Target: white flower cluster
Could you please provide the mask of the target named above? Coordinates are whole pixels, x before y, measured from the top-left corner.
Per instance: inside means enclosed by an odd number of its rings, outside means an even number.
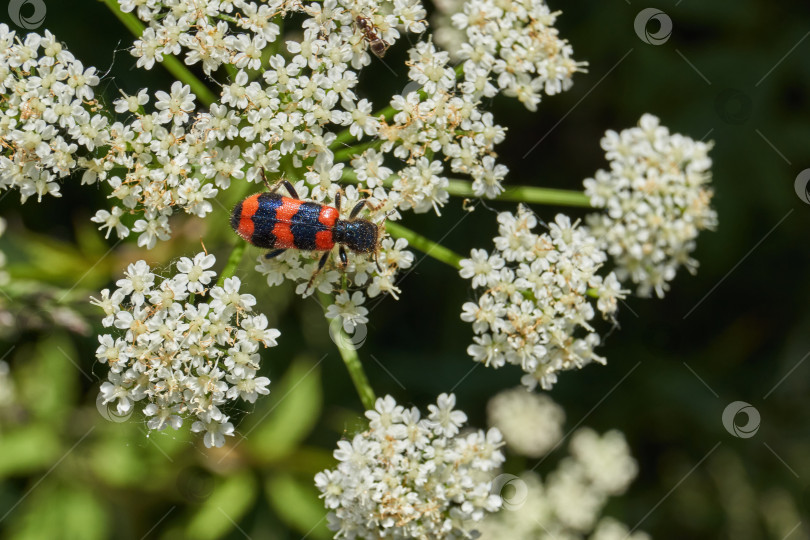
[[[639,531],[631,534],[627,526],[613,518],[601,514],[610,497],[617,494],[603,492],[584,474],[575,458],[568,458],[569,462],[547,476],[545,484],[539,475],[531,471],[525,471],[508,484],[518,492],[516,484],[520,484],[519,493],[512,497],[504,496],[504,509],[493,515],[487,516],[479,527],[481,540],[497,540],[507,538],[511,540],[552,540],[556,539],[577,540],[649,540],[649,535]]]
[[[531,390],[539,383],[543,389],[550,389],[556,381],[558,372],[582,367],[592,361],[603,363],[604,359],[593,352],[600,341],[599,335],[590,323],[598,309],[604,318],[611,318],[617,308],[617,301],[625,296],[615,275],[610,273],[603,277],[599,272],[607,257],[596,239],[587,230],[563,215],[557,215],[546,234],[532,232],[538,223],[535,214],[521,205],[516,214],[505,212],[498,214],[499,236],[494,238],[495,249],[492,254],[482,249],[472,249],[471,258],[461,261],[460,276],[472,280],[472,286],[481,291],[477,301],[464,303],[461,319],[470,322],[476,335],[467,350],[474,360],[497,369],[507,363],[520,366],[525,372],[521,382]]]
[[[417,34],[425,30],[425,9],[418,0],[399,0],[384,2],[385,9],[377,2],[369,0],[329,0],[309,3],[293,0],[272,0],[257,2],[242,0],[178,0],[171,2],[132,0],[119,0],[121,11],[133,12],[149,26],[135,43],[132,54],[138,58],[138,66],[148,69],[168,55],[178,55],[185,50],[185,64],[192,65],[200,63],[208,75],[224,64],[230,64],[240,69],[258,70],[262,68],[262,54],[268,45],[276,41],[280,35],[278,20],[294,13],[303,13],[309,17],[304,24],[304,39],[290,50],[314,68],[326,59],[331,65],[349,63],[356,68],[369,64],[368,41],[357,18],[362,17],[372,24],[377,35],[390,46],[400,37],[397,25]]]
[[[452,172],[469,175],[473,178],[472,189],[476,196],[494,197],[503,191],[502,182],[509,169],[495,161],[494,145],[504,140],[506,129],[494,123],[493,115],[478,108],[479,95],[456,80],[458,71],[449,65],[450,58],[447,52],[437,50],[432,42],[420,42],[409,51],[409,78],[421,86],[419,91],[414,90],[392,99],[391,106],[396,112],[391,123],[381,121],[376,134],[383,141],[382,152],[393,152],[394,156],[407,162],[407,166],[396,173],[389,196],[401,210],[413,209],[417,213],[438,210],[449,198],[446,188],[449,182],[444,175],[444,161],[448,161]],[[360,156],[352,166],[365,168],[370,156]],[[370,178],[375,184],[380,178]]]
[[[18,190],[23,202],[34,195],[39,202],[44,195],[61,196],[58,180],[67,176],[73,171],[81,154],[87,153],[104,143],[108,118],[96,112],[100,107],[94,96],[93,87],[100,83],[94,67],[86,68],[46,30],[44,36],[33,33],[27,35],[22,42],[6,24],[0,24],[0,92],[2,99],[0,128],[0,192],[12,189]]]
[[[611,518],[600,516],[610,497],[622,494],[637,474],[637,468],[623,435],[617,431],[611,431],[601,436],[589,428],[581,428],[574,433],[569,444],[570,456],[564,458],[544,481],[534,471],[526,471],[518,477],[512,477],[500,484],[503,500],[503,510],[494,515],[486,517],[480,528],[483,540],[554,538],[604,540],[627,538],[629,533],[627,527]],[[530,430],[542,425],[554,433],[561,433],[563,418],[561,414],[549,415],[549,407],[559,407],[549,399],[543,410],[534,406],[535,413],[524,409],[529,398],[538,397],[518,388],[501,394],[490,400],[490,405],[496,402],[502,414],[492,417],[490,425],[504,432],[507,446],[522,454],[522,444],[513,446],[514,439],[522,443],[522,438],[511,439],[505,434],[514,430],[515,422],[510,418],[510,414],[526,420],[525,429]],[[648,535],[636,532],[628,537],[635,540],[646,540]],[[504,395],[509,396],[508,400],[501,399]],[[506,486],[511,486],[511,491],[506,491]],[[524,396],[518,399],[517,392]]]
[[[147,70],[167,54],[178,55],[212,75],[225,64],[233,68],[216,101],[199,109],[189,86],[176,81],[169,91],[124,93],[109,112],[93,99],[92,87],[99,82],[93,68],[85,69],[50,35],[29,34],[24,43],[16,42],[6,26],[0,27],[0,41],[9,44],[3,86],[12,92],[11,107],[0,124],[4,139],[2,187],[17,186],[23,196],[59,192],[53,178],[83,169],[82,184],[103,183],[109,187],[113,208],[99,210],[92,219],[101,229],[123,238],[136,233],[138,245],[149,249],[171,237],[170,218],[179,210],[202,218],[212,211],[212,199],[235,183],[258,182],[264,170],[272,176],[291,174],[301,195],[318,202],[332,203],[342,182],[357,183],[345,206],[366,195],[373,209],[362,217],[380,222],[401,218],[400,211],[437,212],[448,199],[448,171],[470,176],[475,195],[492,197],[501,192],[507,166],[497,163],[494,147],[504,139],[506,131],[479,107],[481,98],[492,94],[480,84],[494,74],[505,91],[522,95],[523,75],[532,73],[531,86],[542,77],[546,90],[566,87],[551,60],[569,54],[550,26],[556,16],[533,8],[519,10],[511,22],[518,34],[505,33],[501,42],[524,59],[513,63],[503,44],[492,50],[492,62],[478,56],[453,70],[448,52],[438,51],[430,40],[419,42],[409,50],[409,79],[422,88],[393,96],[389,108],[375,115],[372,103],[355,95],[359,70],[371,63],[370,44],[393,46],[402,32],[424,32],[426,11],[419,0],[397,0],[380,4],[367,0],[333,0],[306,2],[279,0],[261,3],[239,0],[178,0],[171,2],[119,0],[122,11],[133,13],[149,25],[131,51]],[[349,254],[351,286],[368,288],[343,306],[346,313],[362,310],[358,302],[381,293],[397,294],[395,272],[411,264],[405,241],[387,241],[381,233],[380,272],[367,255]],[[316,266],[311,254],[292,249],[276,260],[258,262],[270,283],[295,278],[302,296],[315,289],[328,290],[341,278],[332,262],[317,278],[314,288],[306,286]],[[303,34],[286,41],[278,22],[293,17],[303,18]],[[469,22],[471,35],[498,30],[497,25]],[[534,40],[549,38],[545,52],[537,53]],[[400,162],[398,171],[385,166]],[[277,53],[283,42],[287,54]]]
[[[105,141],[107,152],[96,158],[79,162],[86,169],[82,181],[89,184],[101,179],[112,189],[109,198],[117,202],[111,211],[101,210],[91,219],[108,233],[114,229],[119,238],[125,238],[132,232],[139,233],[137,245],[152,249],[158,240],[169,240],[171,232],[169,219],[177,208],[202,218],[213,210],[210,199],[229,186],[232,178],[244,178],[243,162],[236,147],[219,147],[194,125],[186,126],[195,116],[195,97],[188,86],[176,81],[168,92],[155,92],[154,111],[145,111],[150,99],[145,89],[133,96],[125,95],[115,101],[115,112],[129,115],[127,122],[114,122],[110,128]],[[137,215],[132,221],[120,219],[126,215]],[[124,169],[124,175],[112,173]],[[224,118],[223,123],[236,120]]]
[[[565,417],[564,410],[546,395],[528,392],[523,386],[501,392],[489,400],[487,407],[489,425],[497,427],[502,434],[507,446],[523,456],[538,458],[549,452],[562,439],[562,427]]]
[[[689,255],[695,248],[695,240],[701,230],[712,229],[717,225],[717,213],[709,206],[714,192],[709,186],[711,179],[709,151],[712,145],[678,134],[671,134],[654,115],[646,114],[640,120],[638,126],[620,132],[608,131],[600,143],[610,164],[610,171],[598,170],[594,177],[584,180],[585,190],[595,208],[604,208],[606,212],[589,215],[587,222],[594,236],[599,239],[601,247],[614,258],[617,276],[624,282],[628,278],[638,285],[637,292],[640,296],[649,296],[653,290],[662,298],[681,265],[694,274],[698,263]]]
[[[8,284],[10,280],[9,273],[5,270],[6,262],[6,257],[4,252],[0,251],[0,288]],[[0,217],[0,237],[2,237],[5,232],[7,225],[6,220]]]
[[[495,512],[501,505],[500,497],[491,494],[492,471],[500,466],[504,458],[500,451],[501,437],[497,429],[462,434],[458,432],[467,419],[462,411],[454,410],[455,399],[453,395],[441,394],[436,405],[429,405],[430,414],[423,420],[418,409],[404,409],[390,396],[377,399],[375,410],[365,412],[370,422],[368,431],[355,435],[352,441],[340,441],[334,455],[340,462],[336,469],[324,471],[316,475],[315,481],[329,511],[329,527],[337,532],[336,537],[355,538],[431,538],[435,539],[468,537],[487,512]]]
[[[158,112],[145,116],[146,123],[172,139],[170,143],[141,145],[153,156],[139,161],[151,164],[138,174],[111,180],[115,196],[124,195],[123,203],[135,202],[149,213],[137,228],[147,248],[168,236],[171,206],[183,202],[182,194],[196,197],[195,214],[203,215],[211,210],[207,200],[221,189],[227,188],[232,177],[256,182],[263,168],[270,174],[299,169],[304,179],[294,183],[300,196],[319,202],[331,203],[342,179],[357,182],[356,190],[347,190],[344,208],[357,201],[362,190],[376,208],[362,217],[374,220],[399,219],[400,211],[435,212],[448,200],[445,161],[453,172],[471,175],[476,195],[497,196],[507,169],[495,161],[494,145],[504,140],[505,130],[494,123],[492,115],[478,110],[478,93],[459,84],[457,71],[448,65],[448,53],[437,51],[431,42],[419,42],[409,52],[409,78],[419,84],[422,90],[392,97],[389,115],[374,115],[372,103],[355,95],[359,69],[370,63],[369,42],[377,38],[393,46],[402,30],[424,32],[426,11],[418,0],[400,0],[382,5],[366,0],[328,0],[324,2],[202,2],[146,3],[121,0],[122,10],[133,11],[150,26],[132,50],[147,69],[166,53],[179,54],[185,50],[186,64],[202,63],[208,73],[227,63],[237,68],[230,84],[224,84],[219,103],[195,114],[179,95],[164,103]],[[316,266],[310,254],[292,250],[273,260],[259,260],[258,266],[272,285],[286,279],[297,279],[299,295],[318,289],[329,292],[341,275],[327,267],[308,289],[307,284]],[[394,271],[410,264],[405,242],[383,241],[380,259],[390,263],[378,273],[367,256],[349,256],[354,286],[368,286],[368,297],[384,292],[395,294]],[[303,35],[299,41],[286,41],[287,56],[263,57],[271,43],[284,40],[275,19],[295,12],[304,14]],[[126,233],[118,218],[125,212],[100,212],[95,220]],[[145,95],[118,102],[140,121]],[[406,164],[395,171],[383,165],[389,154]],[[357,151],[340,151],[346,143],[376,137],[376,141],[363,141]],[[185,129],[186,116],[171,118],[172,109],[194,117],[194,123]],[[135,199],[144,189],[153,193],[158,200]],[[161,189],[167,180],[177,183],[177,189]],[[141,187],[144,182],[152,185],[157,178],[155,189]],[[137,141],[143,132],[135,129]]]
[[[210,285],[216,273],[208,269],[216,262],[214,256],[199,252],[193,259],[182,257],[176,265],[177,273],[170,277],[158,277],[143,260],[130,265],[114,291],[103,290],[100,298],[91,300],[107,314],[102,322],[105,327],[115,327],[116,333],[99,336],[98,361],[109,366],[108,381],[101,384],[100,395],[104,403],[116,403],[118,414],[125,415],[131,411],[135,401],[146,400],[147,404],[143,409],[149,429],[180,428],[185,417],[193,417],[192,432],[205,431],[204,442],[207,447],[222,446],[226,435],[233,435],[234,427],[219,407],[239,399],[253,404],[260,394],[268,394],[269,378],[257,376],[260,361],[259,348],[275,346],[279,331],[268,327],[268,319],[262,314],[255,314],[252,309],[256,302],[253,296],[240,293],[240,280],[235,277],[225,279],[223,285]]]
[[[459,59],[464,60],[464,89],[478,97],[493,97],[499,90],[509,97],[516,97],[528,110],[535,111],[543,93],[552,95],[571,88],[573,74],[584,69],[585,63],[572,60],[573,49],[567,40],[561,39],[554,25],[559,12],[552,12],[543,0],[474,0],[463,2],[444,0],[437,3],[436,21],[440,26],[436,34],[437,42]]]

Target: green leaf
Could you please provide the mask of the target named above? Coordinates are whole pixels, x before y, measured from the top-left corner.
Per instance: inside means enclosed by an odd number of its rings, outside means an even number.
[[[79,251],[86,255],[92,260],[98,260],[108,251],[109,247],[105,241],[104,236],[95,225],[82,219],[76,219],[74,227],[76,240]]]
[[[29,473],[45,469],[58,459],[60,451],[63,451],[58,435],[54,432],[53,428],[43,424],[34,424],[3,432],[0,438],[0,477]]]
[[[11,514],[13,521],[11,538],[15,540],[36,540],[56,538],[64,540],[100,540],[109,537],[109,522],[102,503],[93,493],[77,485],[59,486],[46,482],[32,491],[30,496],[23,502],[22,508],[15,509],[19,514]]]
[[[74,289],[78,287],[94,289],[109,279],[114,259],[103,256],[107,249],[100,254],[96,251],[90,252],[81,251],[75,244],[64,242],[53,237],[37,234],[30,231],[23,231],[12,238],[12,248],[20,254],[10,260],[16,261],[8,266],[14,279],[40,281],[55,285],[61,285],[68,289]]]
[[[336,461],[333,455],[333,450],[318,447],[308,446],[301,446],[294,452],[287,456],[283,461],[278,463],[276,467],[289,473],[313,476],[317,473],[325,469],[334,467]]]
[[[240,431],[246,435],[245,445],[256,459],[265,462],[275,461],[291,453],[312,430],[320,415],[322,404],[322,395],[320,371],[316,364],[308,360],[298,359],[286,372],[280,382],[270,385],[271,390],[270,399],[265,399],[262,408],[258,407],[240,427]]]
[[[198,540],[204,540],[220,538],[233,529],[238,522],[248,511],[256,498],[258,487],[255,479],[249,471],[241,471],[223,479],[222,483],[216,486],[210,495],[190,519],[186,528],[186,537]]]
[[[306,482],[289,474],[276,474],[268,479],[265,484],[266,496],[279,516],[287,525],[310,538],[321,539],[332,538],[332,533],[327,529],[326,510],[322,502],[319,498],[312,479],[308,478]]]
[[[98,438],[89,453],[88,465],[98,478],[103,478],[107,485],[116,487],[137,486],[141,484],[146,476],[153,478],[160,477],[165,466],[159,467],[160,463],[151,463],[146,458],[148,442],[143,434],[134,423],[137,419],[131,418],[125,423],[110,423],[108,427],[104,424],[98,434]],[[169,464],[168,460],[163,456],[163,461]],[[106,420],[100,420],[106,424]]]
[[[50,423],[61,423],[70,414],[77,400],[79,377],[87,377],[91,380],[82,360],[78,355],[71,341],[61,334],[54,334],[37,343],[33,350],[29,348],[22,349],[17,352],[14,366],[20,391],[20,403],[24,403],[33,416]]]

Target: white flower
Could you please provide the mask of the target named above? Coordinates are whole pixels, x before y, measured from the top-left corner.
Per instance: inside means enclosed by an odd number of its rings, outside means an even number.
[[[538,458],[543,456],[557,444],[562,437],[562,428],[565,418],[564,410],[546,395],[528,392],[524,387],[501,392],[489,400],[487,407],[489,425],[498,428],[503,435],[507,446],[519,454],[529,457]]]
[[[260,359],[259,348],[276,346],[279,331],[267,327],[267,317],[251,312],[256,300],[250,295],[240,294],[240,281],[236,278],[225,279],[225,287],[207,287],[215,273],[205,270],[215,264],[214,256],[200,253],[191,258],[181,258],[176,265],[179,273],[168,277],[157,277],[143,260],[130,265],[112,293],[106,289],[92,303],[102,308],[107,316],[101,322],[106,328],[113,326],[121,331],[99,336],[96,358],[109,367],[108,381],[102,384],[100,391],[105,404],[115,401],[120,415],[129,412],[137,401],[147,401],[143,408],[149,429],[179,428],[186,418],[193,417],[192,432],[205,432],[204,443],[208,446],[223,446],[226,436],[233,436],[234,426],[219,408],[238,399],[252,403],[261,395],[268,394],[269,378],[258,375]],[[191,295],[196,295],[197,305],[185,302]]]
[[[110,232],[115,228],[118,238],[125,238],[129,233],[129,228],[122,224],[120,219],[123,214],[123,210],[118,207],[113,207],[111,212],[104,210],[98,210],[93,218],[91,218],[91,221],[101,224],[100,229],[107,229],[107,232],[104,237],[108,239]]]
[[[179,272],[186,274],[188,282],[188,291],[192,293],[201,293],[211,280],[217,273],[207,269],[213,266],[215,262],[215,257],[211,254],[200,253],[195,256],[193,261],[185,257],[181,258],[176,267]]]
[[[436,405],[428,405],[428,410],[430,411],[429,420],[436,423],[435,430],[439,433],[447,437],[453,437],[459,432],[459,428],[467,421],[467,415],[462,411],[454,410],[456,400],[453,394],[448,395],[443,393],[438,397]]]
[[[150,290],[154,282],[155,277],[148,265],[145,261],[141,260],[129,265],[124,274],[126,278],[118,280],[116,284],[119,288],[118,290],[122,296],[131,296],[131,301],[135,307],[142,305],[144,301],[145,293]]]
[[[378,399],[374,411],[366,411],[371,424],[368,430],[353,437],[351,441],[339,441],[334,456],[339,462],[335,469],[323,471],[315,476],[315,483],[329,511],[329,527],[337,532],[338,536],[372,538],[456,538],[470,536],[487,512],[493,512],[500,507],[500,498],[490,493],[492,476],[488,472],[500,466],[504,459],[499,449],[502,444],[497,430],[471,432],[463,436],[457,433],[466,418],[463,412],[453,410],[455,396],[442,394],[436,406],[431,406],[431,418],[421,419],[417,408],[406,410],[390,396]]]
[[[711,160],[707,155],[713,144],[700,142],[678,134],[670,134],[654,115],[644,114],[638,126],[620,132],[608,131],[601,142],[610,163],[610,171],[599,170],[594,177],[584,180],[585,190],[595,208],[604,208],[605,212],[588,215],[587,222],[602,247],[615,261],[617,278],[622,281],[629,279],[636,285],[639,296],[650,296],[653,291],[662,298],[681,265],[694,274],[698,264],[689,254],[695,249],[695,240],[701,230],[714,229],[717,223],[717,215],[710,205],[713,194],[711,187]]]
[[[191,431],[196,432],[200,432],[205,431],[204,440],[205,447],[220,447],[224,445],[225,441],[225,436],[233,436],[234,426],[229,422],[222,422],[218,420],[212,420],[208,422],[196,421],[192,424]]]
[[[328,307],[325,316],[329,318],[341,317],[344,331],[350,333],[354,331],[357,326],[368,322],[367,313],[368,315],[368,309],[362,306],[365,298],[361,292],[357,291],[350,296],[347,292],[340,292],[335,298],[335,303]]]
[[[471,258],[462,260],[461,265],[460,276],[466,279],[472,279],[472,287],[483,287],[491,280],[497,279],[500,270],[504,265],[503,259],[497,255],[489,256],[485,249],[473,249],[471,252]]]

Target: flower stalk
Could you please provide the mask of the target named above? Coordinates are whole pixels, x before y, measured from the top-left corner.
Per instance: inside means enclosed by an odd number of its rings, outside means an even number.
[[[407,240],[409,245],[421,251],[427,255],[456,269],[462,268],[460,262],[464,257],[443,246],[411,230],[396,222],[386,222],[386,231],[396,238],[403,238]]]
[[[340,355],[347,369],[358,394],[363,405],[366,410],[373,410],[376,399],[376,396],[370,384],[356,350],[350,339],[344,330],[340,321],[340,317],[334,318],[326,317],[330,323],[330,327],[334,324],[335,332],[334,341],[338,349]],[[319,291],[318,295],[325,312],[328,306],[333,303],[333,299],[327,294]]]
[[[564,206],[590,208],[590,198],[583,192],[579,191],[537,187],[531,186],[508,186],[493,200]],[[451,195],[470,198],[477,197],[474,193],[470,181],[456,179],[450,179],[449,184],[445,189]]]
[[[590,208],[590,199],[584,192],[580,191],[538,187],[532,186],[519,185],[506,187],[502,193],[490,200],[518,202],[537,204]],[[472,198],[479,198],[474,194],[470,181],[459,179],[449,179],[449,183],[444,189],[453,196]],[[359,183],[356,174],[351,168],[343,168],[342,181],[349,183]],[[390,189],[393,185],[395,175],[391,175],[383,181],[383,186]],[[351,155],[355,153],[351,148],[340,151]]]
[[[234,275],[237,268],[243,257],[246,250],[247,243],[239,240],[236,244],[230,254],[226,264],[219,276],[217,283],[221,287],[226,279]]]

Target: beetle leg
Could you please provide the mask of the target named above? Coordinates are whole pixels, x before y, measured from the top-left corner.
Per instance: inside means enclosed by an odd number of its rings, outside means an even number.
[[[276,249],[265,254],[265,259],[269,259],[274,258],[282,254],[287,249]]]
[[[356,204],[352,210],[349,216],[349,219],[353,219],[358,215],[362,208],[368,204],[369,204],[367,199],[363,199]]]
[[[342,266],[344,271],[348,264],[347,256],[346,251],[343,245],[340,245],[339,250],[338,250],[340,262]]]
[[[281,185],[284,185],[291,197],[295,199],[300,199],[295,189],[291,183],[283,178],[275,183],[274,185],[271,185],[268,180],[264,168],[261,168],[261,172],[264,182],[267,187],[269,192],[274,193],[278,190]]]
[[[329,257],[330,251],[326,251],[320,259],[316,270],[311,277],[309,281],[305,290],[305,294],[310,288],[315,278],[318,274],[324,267]]]

